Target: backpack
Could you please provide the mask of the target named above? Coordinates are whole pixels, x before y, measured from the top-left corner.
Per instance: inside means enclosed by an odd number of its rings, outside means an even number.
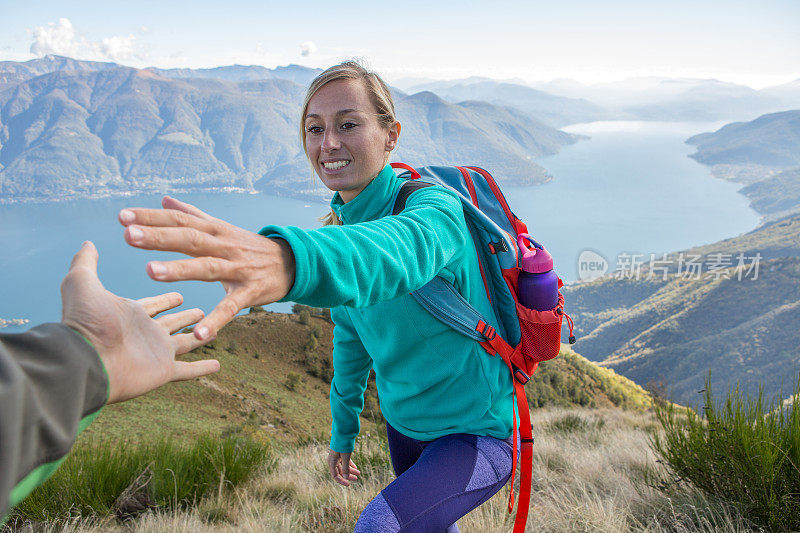
[[[519,304],[517,289],[520,269],[517,236],[522,233],[528,233],[526,225],[514,215],[492,176],[485,170],[478,167],[456,167],[432,166],[415,169],[403,163],[391,163],[393,168],[406,170],[398,176],[407,179],[398,192],[394,201],[393,216],[401,212],[409,195],[420,188],[439,185],[457,192],[461,200],[466,223],[476,249],[482,279],[495,317],[484,317],[461,296],[450,283],[439,276],[411,294],[422,306],[438,319],[460,333],[479,342],[489,355],[501,357],[510,370],[517,408],[513,414],[513,427],[517,428],[516,411],[520,415],[519,427],[521,453],[519,499],[513,532],[520,533],[524,531],[529,508],[532,477],[533,439],[530,415],[524,387],[540,362],[554,358],[560,351],[562,319],[566,317],[570,331],[569,342],[574,344],[573,321],[564,311],[564,298],[559,290],[557,307],[547,311],[535,311]],[[517,464],[517,441],[513,438],[511,485],[508,506],[509,514],[514,510],[514,480]],[[559,277],[558,289],[564,285]]]

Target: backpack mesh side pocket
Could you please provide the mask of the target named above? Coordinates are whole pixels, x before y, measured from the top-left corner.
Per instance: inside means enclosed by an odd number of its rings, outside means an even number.
[[[521,330],[521,351],[527,363],[536,363],[554,358],[559,354],[561,342],[561,329],[563,316],[564,296],[559,292],[557,307],[547,311],[538,311],[527,308],[517,302],[516,306]]]

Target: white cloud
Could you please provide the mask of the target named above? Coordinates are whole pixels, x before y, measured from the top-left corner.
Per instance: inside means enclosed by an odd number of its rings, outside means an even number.
[[[78,40],[76,40],[76,33],[74,27],[70,21],[66,18],[62,18],[56,23],[49,23],[45,26],[38,27],[34,31],[34,41],[31,46],[30,51],[39,57],[50,54],[73,56],[79,51],[83,44]]]
[[[99,44],[99,49],[103,57],[110,59],[114,61],[119,61],[138,57],[139,55],[135,36],[131,34],[126,37],[115,36],[103,39]]]
[[[301,49],[301,55],[305,57],[309,56],[315,53],[317,49],[316,44],[311,41],[306,41],[300,45]]]
[[[144,59],[144,55],[134,35],[107,37],[98,42],[90,41],[78,33],[69,19],[61,18],[55,23],[51,22],[44,26],[36,28],[33,32],[34,41],[30,48],[31,53],[41,57],[49,54],[67,56],[80,59],[86,59],[120,61],[138,59]]]

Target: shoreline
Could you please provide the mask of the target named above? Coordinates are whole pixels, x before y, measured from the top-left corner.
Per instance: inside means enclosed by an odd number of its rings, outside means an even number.
[[[279,189],[274,191],[261,191],[237,187],[211,187],[207,188],[171,188],[167,190],[155,191],[151,190],[113,191],[94,193],[84,195],[74,193],[46,198],[26,196],[9,198],[10,197],[0,197],[0,205],[19,205],[24,204],[43,205],[85,200],[89,201],[142,196],[158,196],[186,194],[221,194],[264,195],[308,201],[328,202],[323,194],[301,193],[287,193]]]
[[[22,326],[26,324],[30,323],[30,319],[21,318],[17,318],[7,319],[0,318],[0,330],[7,327]]]

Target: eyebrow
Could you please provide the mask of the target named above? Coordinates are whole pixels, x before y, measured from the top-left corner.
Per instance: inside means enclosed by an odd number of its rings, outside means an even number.
[[[352,113],[358,113],[361,111],[354,109],[346,109],[336,112],[336,116],[339,116]],[[316,114],[307,114],[305,118],[307,119],[310,118],[321,118],[320,115]]]

